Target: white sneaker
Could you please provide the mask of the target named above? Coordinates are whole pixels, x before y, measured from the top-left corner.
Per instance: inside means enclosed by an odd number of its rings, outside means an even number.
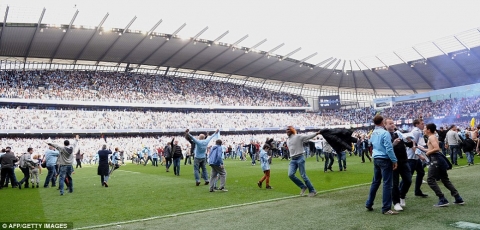
[[[405,199],[400,199],[400,205],[401,207],[405,207],[406,206]]]
[[[300,196],[304,196],[305,194],[306,189],[307,191],[307,187],[305,187],[301,189]]]
[[[428,183],[424,180],[422,180],[423,185],[424,184],[426,184]]]
[[[394,210],[399,211],[403,211],[403,209],[400,204],[401,203],[398,203],[394,205]]]

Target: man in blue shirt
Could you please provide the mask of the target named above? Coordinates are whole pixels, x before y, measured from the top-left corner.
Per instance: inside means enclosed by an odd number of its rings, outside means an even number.
[[[146,158],[144,165],[145,167],[147,163],[150,160],[152,162],[152,166],[154,166],[152,156],[152,154],[150,150],[146,145],[143,150],[144,158]]]
[[[152,166],[154,166],[158,167],[158,154],[156,149],[153,149],[152,160],[153,158],[152,162]]]
[[[217,129],[215,133],[209,137],[205,139],[205,135],[204,134],[200,134],[198,139],[194,137],[189,133],[189,129],[187,129],[186,132],[186,136],[188,140],[190,140],[195,143],[194,154],[194,175],[196,182],[196,186],[200,186],[200,179],[199,172],[201,167],[202,171],[202,176],[205,181],[205,185],[209,185],[208,173],[206,169],[206,163],[207,165],[206,156],[207,148],[210,141],[216,136],[218,138],[217,134],[219,134],[219,130]]]
[[[223,154],[221,149],[222,141],[220,140],[216,140],[216,145],[212,147],[212,148],[209,155],[209,164],[212,168],[210,181],[212,182],[210,185],[210,192],[215,192],[215,185],[219,177],[220,181],[220,186],[218,190],[218,191],[222,191],[226,192],[229,190],[225,189],[226,177],[226,173],[223,162],[222,154]]]
[[[45,157],[44,161],[46,162],[46,165],[48,172],[46,179],[45,178],[44,188],[48,188],[48,185],[51,181],[52,187],[56,187],[56,164],[59,153],[60,152],[53,147],[54,146],[49,146],[49,148],[45,153]]]
[[[394,153],[390,135],[384,128],[384,120],[382,116],[378,115],[374,117],[373,121],[375,125],[375,130],[372,132],[370,140],[373,147],[373,152],[372,157],[374,160],[374,174],[368,198],[366,202],[366,207],[369,211],[373,211],[373,206],[376,194],[383,178],[383,195],[382,199],[383,203],[382,208],[382,213],[388,215],[396,215],[398,212],[391,210],[392,200],[392,192],[393,182],[392,178],[393,170],[396,170],[397,166],[397,159]]]

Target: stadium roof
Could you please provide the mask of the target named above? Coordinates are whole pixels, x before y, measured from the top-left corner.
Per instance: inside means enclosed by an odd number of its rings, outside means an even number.
[[[129,29],[135,18],[123,28],[105,29],[102,25],[108,14],[95,26],[74,26],[76,13],[69,25],[42,24],[42,15],[37,22],[27,23],[8,22],[8,9],[0,26],[0,56],[19,58],[24,61],[34,58],[47,59],[54,63],[89,63],[93,64],[112,63],[133,68],[149,66],[166,67],[171,71],[178,69],[196,71],[213,75],[218,74],[225,76],[242,76],[310,85],[320,85],[329,87],[355,89],[388,90],[396,94],[400,91],[408,91],[414,93],[475,83],[480,82],[480,29],[476,28],[459,34],[391,53],[357,60],[343,60],[332,57],[317,63],[307,62],[315,53],[300,60],[290,58],[298,49],[284,55],[274,54],[281,45],[269,50],[260,50],[256,48],[265,41],[261,41],[253,47],[243,47],[239,44],[245,37],[232,44],[223,43],[221,39],[227,32],[218,36],[216,40],[206,40],[201,37],[206,28],[192,37],[182,38],[178,34],[184,25],[171,33],[160,33],[154,32],[160,21],[149,31],[138,31]]]

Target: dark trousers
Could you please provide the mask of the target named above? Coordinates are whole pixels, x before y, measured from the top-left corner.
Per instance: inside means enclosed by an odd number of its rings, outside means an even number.
[[[186,165],[187,164],[187,160],[188,160],[188,164],[191,164],[189,165],[193,164],[191,162],[191,156],[189,155],[188,154],[185,158],[184,165]]]
[[[100,180],[101,178],[101,185],[104,186],[104,182],[106,182],[105,178],[106,179],[108,180],[108,176],[106,175],[99,175],[101,176]]]
[[[427,181],[430,188],[435,192],[436,196],[440,198],[444,198],[444,195],[441,190],[437,183],[437,179],[439,179],[444,185],[449,191],[450,189],[451,195],[456,198],[460,195],[454,186],[449,180],[447,170],[445,169],[440,168],[438,164],[438,160],[433,157],[431,157],[431,162],[432,162],[429,168],[428,173]]]
[[[18,183],[15,173],[15,168],[10,168],[10,174],[13,175],[13,180],[8,176],[6,177],[5,184],[5,188],[6,186],[7,188],[9,181],[12,187],[13,187],[17,185],[18,185]]]
[[[337,153],[337,160],[338,160],[340,172],[341,171],[344,169],[345,171],[347,167],[346,166],[346,151],[341,151],[343,152]]]
[[[77,168],[79,167],[82,168],[81,161],[81,159],[76,159],[76,164],[77,162],[76,167]]]
[[[368,149],[363,149],[361,153],[362,155],[362,162],[365,162],[365,155],[369,160],[371,163],[371,157],[370,157]]]
[[[398,162],[398,164],[397,169],[393,171],[393,183],[392,198],[393,204],[395,204],[400,203],[400,199],[405,199],[407,193],[412,183],[412,176],[410,168],[408,162]],[[402,186],[400,186],[400,180],[399,182],[400,176],[402,179]]]
[[[12,172],[14,171],[10,168],[3,168],[1,169],[0,178],[0,188],[2,188],[5,184],[6,179],[9,178],[11,182],[12,186],[13,187],[17,185],[16,180]],[[7,185],[8,187],[8,184]]]
[[[149,155],[145,161],[144,166],[146,166],[146,165],[150,159],[151,162],[152,160],[152,164],[153,166],[153,161],[151,156],[150,157]]]
[[[332,166],[334,162],[334,154],[330,152],[324,152],[325,156],[324,172],[325,171],[327,171],[327,169],[332,169]]]
[[[462,152],[458,145],[451,145],[449,146],[450,150],[450,154],[452,162],[452,164],[457,165],[458,165],[457,159],[458,157],[463,158],[462,156]]]
[[[439,146],[441,150],[442,154],[446,156],[447,153],[446,152],[445,143],[443,141],[439,141]]]
[[[316,153],[315,151],[316,155],[316,159],[318,163],[319,159],[319,156],[322,160],[323,162],[324,158],[323,156],[322,158],[323,150],[321,149],[316,149]]]
[[[152,164],[153,163],[152,165],[158,167],[158,158],[153,158]]]
[[[254,153],[250,153],[250,156],[252,161],[252,165],[255,164],[255,154]]]
[[[170,167],[172,163],[172,158],[166,158],[166,171],[168,172]]]
[[[174,172],[175,175],[179,176],[180,170],[180,164],[181,158],[173,158]]]
[[[28,188],[29,186],[29,181],[30,175],[28,166],[27,168],[20,167],[21,170],[24,175],[24,179],[23,177],[19,182],[19,186],[21,186],[21,184],[25,183],[25,188]]]
[[[47,166],[48,173],[47,176],[45,180],[44,187],[48,187],[48,186],[51,181],[52,187],[56,187],[56,177],[57,173],[56,170],[56,166],[54,165],[52,166]]]
[[[425,173],[423,164],[421,160],[417,159],[418,160],[409,159],[408,162],[411,172],[412,177],[415,171],[417,173],[416,177],[415,186],[415,195],[420,195],[424,193],[421,191],[421,187]],[[400,185],[403,186],[403,184]]]

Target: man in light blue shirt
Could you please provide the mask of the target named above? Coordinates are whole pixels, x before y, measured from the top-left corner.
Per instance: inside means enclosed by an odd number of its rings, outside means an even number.
[[[390,135],[384,128],[384,120],[382,116],[378,115],[374,117],[373,121],[375,125],[375,129],[371,135],[370,141],[371,141],[373,148],[372,158],[374,159],[374,174],[368,198],[366,202],[366,207],[369,211],[373,211],[373,207],[376,194],[383,178],[382,214],[393,215],[398,214],[398,212],[391,210],[392,200],[392,194],[393,180],[392,178],[393,172],[397,167],[397,159],[394,153]]]
[[[48,188],[48,185],[51,180],[52,187],[56,187],[56,164],[59,153],[60,152],[53,147],[54,146],[49,146],[49,148],[45,153],[45,157],[44,161],[46,162],[46,165],[48,172],[46,179],[45,178],[44,188]]]
[[[142,152],[143,152],[144,156],[144,158],[146,158],[144,165],[145,167],[147,163],[150,160],[152,162],[152,166],[153,166],[153,162],[151,150],[146,146],[145,146]]]
[[[158,154],[156,149],[153,150],[152,159],[153,159],[152,162],[152,166],[154,166],[158,167]]]
[[[209,185],[208,173],[206,169],[206,163],[207,165],[206,156],[207,148],[209,143],[214,137],[219,138],[216,134],[220,134],[218,128],[215,133],[209,137],[205,139],[205,135],[204,134],[200,134],[198,138],[198,139],[194,137],[189,133],[189,129],[187,129],[186,132],[186,138],[191,140],[195,143],[194,156],[194,175],[196,182],[196,186],[200,186],[200,178],[199,173],[200,167],[202,170],[202,176],[205,181],[205,185]]]

